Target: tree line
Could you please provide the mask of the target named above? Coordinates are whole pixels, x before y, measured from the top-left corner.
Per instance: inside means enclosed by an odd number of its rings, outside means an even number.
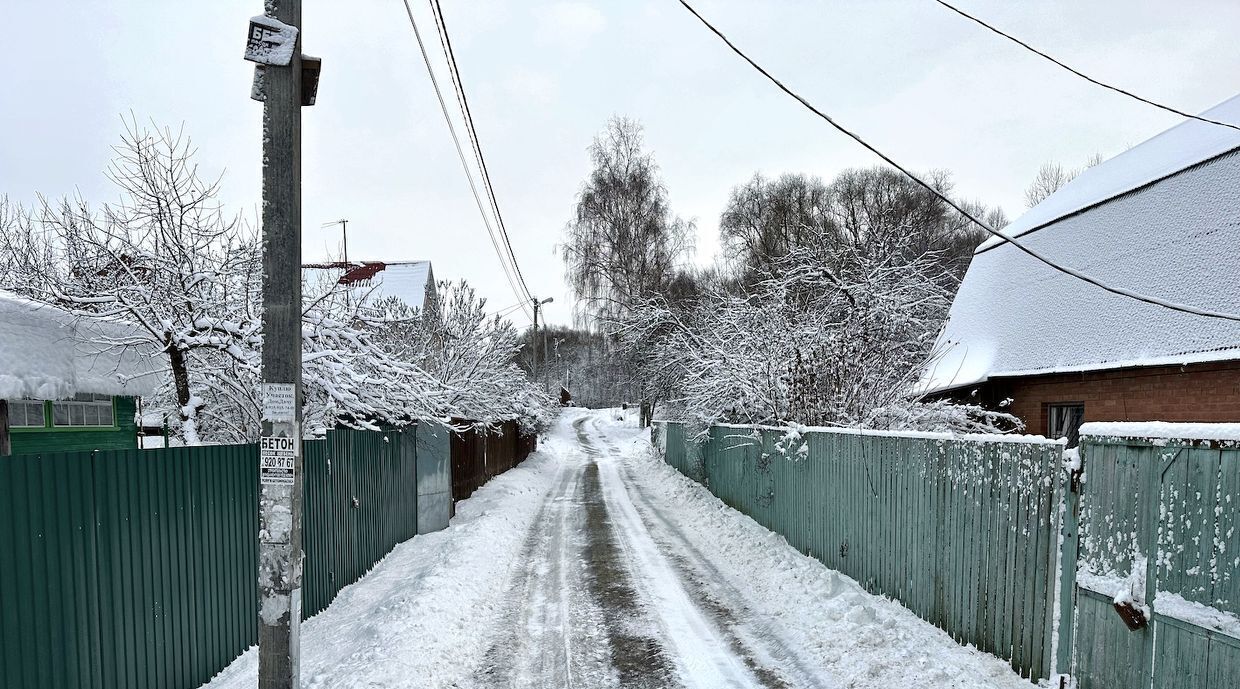
[[[976,407],[921,399],[917,385],[922,371],[938,355],[933,346],[974,249],[989,233],[895,170],[884,167],[846,169],[830,180],[794,173],[771,177],[758,173],[732,190],[718,220],[721,252],[712,265],[697,267],[690,262],[695,224],[674,214],[653,154],[645,148],[640,123],[616,117],[588,148],[593,168],[582,187],[561,250],[567,281],[577,295],[577,324],[607,344],[607,366],[628,372],[627,399],[642,402],[647,417],[656,403],[661,416],[702,426],[717,422],[842,425],[887,428],[1002,430],[1019,423],[1015,418]],[[1007,224],[1002,210],[975,200],[961,205],[994,228]],[[925,176],[941,194],[956,196],[949,173],[935,170]]]

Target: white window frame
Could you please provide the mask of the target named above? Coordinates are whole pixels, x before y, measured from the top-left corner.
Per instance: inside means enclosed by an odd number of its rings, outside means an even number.
[[[109,428],[115,426],[113,399],[111,395],[99,395],[87,393],[79,393],[70,400],[53,401],[51,419],[53,428],[67,429],[72,428]],[[61,422],[59,417],[62,413],[67,415],[67,422]]]
[[[41,400],[19,399],[9,399],[8,404],[9,427],[15,429],[23,429],[46,428],[47,424],[46,404]],[[37,408],[38,412],[39,424],[32,424],[28,422],[31,408]],[[15,417],[15,409],[22,408],[21,424]]]

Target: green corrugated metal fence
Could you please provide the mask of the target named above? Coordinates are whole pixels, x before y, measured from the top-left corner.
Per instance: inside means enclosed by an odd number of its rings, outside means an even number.
[[[0,459],[0,687],[42,689],[189,689],[203,683],[256,641],[257,450],[252,445],[25,455]],[[417,526],[415,430],[381,432],[329,431],[326,440],[305,441],[304,615],[313,615],[327,606],[341,588],[356,580],[398,543],[415,535]]]
[[[1076,596],[1065,596],[1062,615],[1060,665],[1066,665],[1081,689],[1229,689],[1240,684],[1240,638],[1236,628],[1240,614],[1240,451],[1235,444],[1208,440],[1175,440],[1083,435],[1080,448],[1084,474],[1079,498],[1070,501],[1069,528],[1079,515],[1079,538],[1065,543],[1065,588]],[[1118,590],[1140,584],[1140,577],[1130,577],[1133,567],[1145,562],[1144,588],[1137,592],[1152,603],[1153,619],[1145,629],[1130,632],[1111,604]],[[1186,619],[1169,603],[1168,594],[1214,610],[1216,617],[1232,616],[1231,631],[1201,624],[1198,615]]]
[[[869,591],[890,596],[959,640],[1009,660],[1015,670],[1032,679],[1050,676],[1057,522],[1062,443],[1025,438],[927,437],[897,434],[814,431],[790,442],[782,431],[715,425],[700,444],[692,441],[679,424],[661,424],[655,437],[670,465],[702,483],[727,504],[786,538],[792,546],[858,581]]]

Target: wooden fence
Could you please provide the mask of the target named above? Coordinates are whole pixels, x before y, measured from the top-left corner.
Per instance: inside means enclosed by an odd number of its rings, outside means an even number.
[[[1058,667],[1076,679],[1078,689],[1231,689],[1240,683],[1240,442],[1216,439],[1225,435],[1204,424],[1162,428],[1182,437],[1149,437],[1150,426],[1135,424],[1085,424],[1079,452],[1084,473],[1068,499],[1063,560],[1065,564]],[[1117,612],[1114,599],[1125,592],[1152,612],[1144,627],[1131,631]]]
[[[858,581],[868,591],[892,597],[957,640],[1010,660],[1013,669],[1034,680],[1050,676],[1062,442],[1021,436],[957,436],[816,430],[794,438],[779,430],[716,425],[697,443],[677,424],[656,422],[656,441],[670,465],[706,486],[725,503],[786,538],[792,546]]]
[[[516,422],[508,421],[489,433],[472,430],[464,433],[453,433],[451,440],[452,472],[452,498],[454,502],[468,498],[476,490],[492,478],[514,467],[526,458],[536,448],[536,436],[521,434]],[[464,425],[469,421],[457,419],[453,424]]]
[[[258,454],[255,445],[33,454],[0,458],[0,687],[52,689],[192,689],[204,683],[257,641],[257,534]],[[329,431],[325,440],[305,440],[303,617],[310,617],[327,607],[341,589],[361,577],[392,548],[418,532],[419,492],[448,501],[447,485],[419,489],[418,466],[449,466],[449,457],[419,458],[419,453],[449,452],[442,429],[412,428],[382,432]],[[507,460],[496,456],[494,466],[515,464],[516,441]]]

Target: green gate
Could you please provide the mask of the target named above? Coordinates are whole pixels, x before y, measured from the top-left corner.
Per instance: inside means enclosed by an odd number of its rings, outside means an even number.
[[[1235,441],[1210,440],[1207,424],[1179,430],[1198,434],[1197,438],[1148,437],[1151,427],[1122,424],[1088,424],[1082,428],[1080,492],[1069,497],[1064,555],[1062,618],[1058,666],[1075,678],[1079,689],[1232,689],[1240,684],[1240,530],[1240,452]],[[1115,600],[1121,592],[1136,600],[1134,608],[1149,607],[1151,614],[1138,616],[1145,626],[1132,631],[1119,614]]]

